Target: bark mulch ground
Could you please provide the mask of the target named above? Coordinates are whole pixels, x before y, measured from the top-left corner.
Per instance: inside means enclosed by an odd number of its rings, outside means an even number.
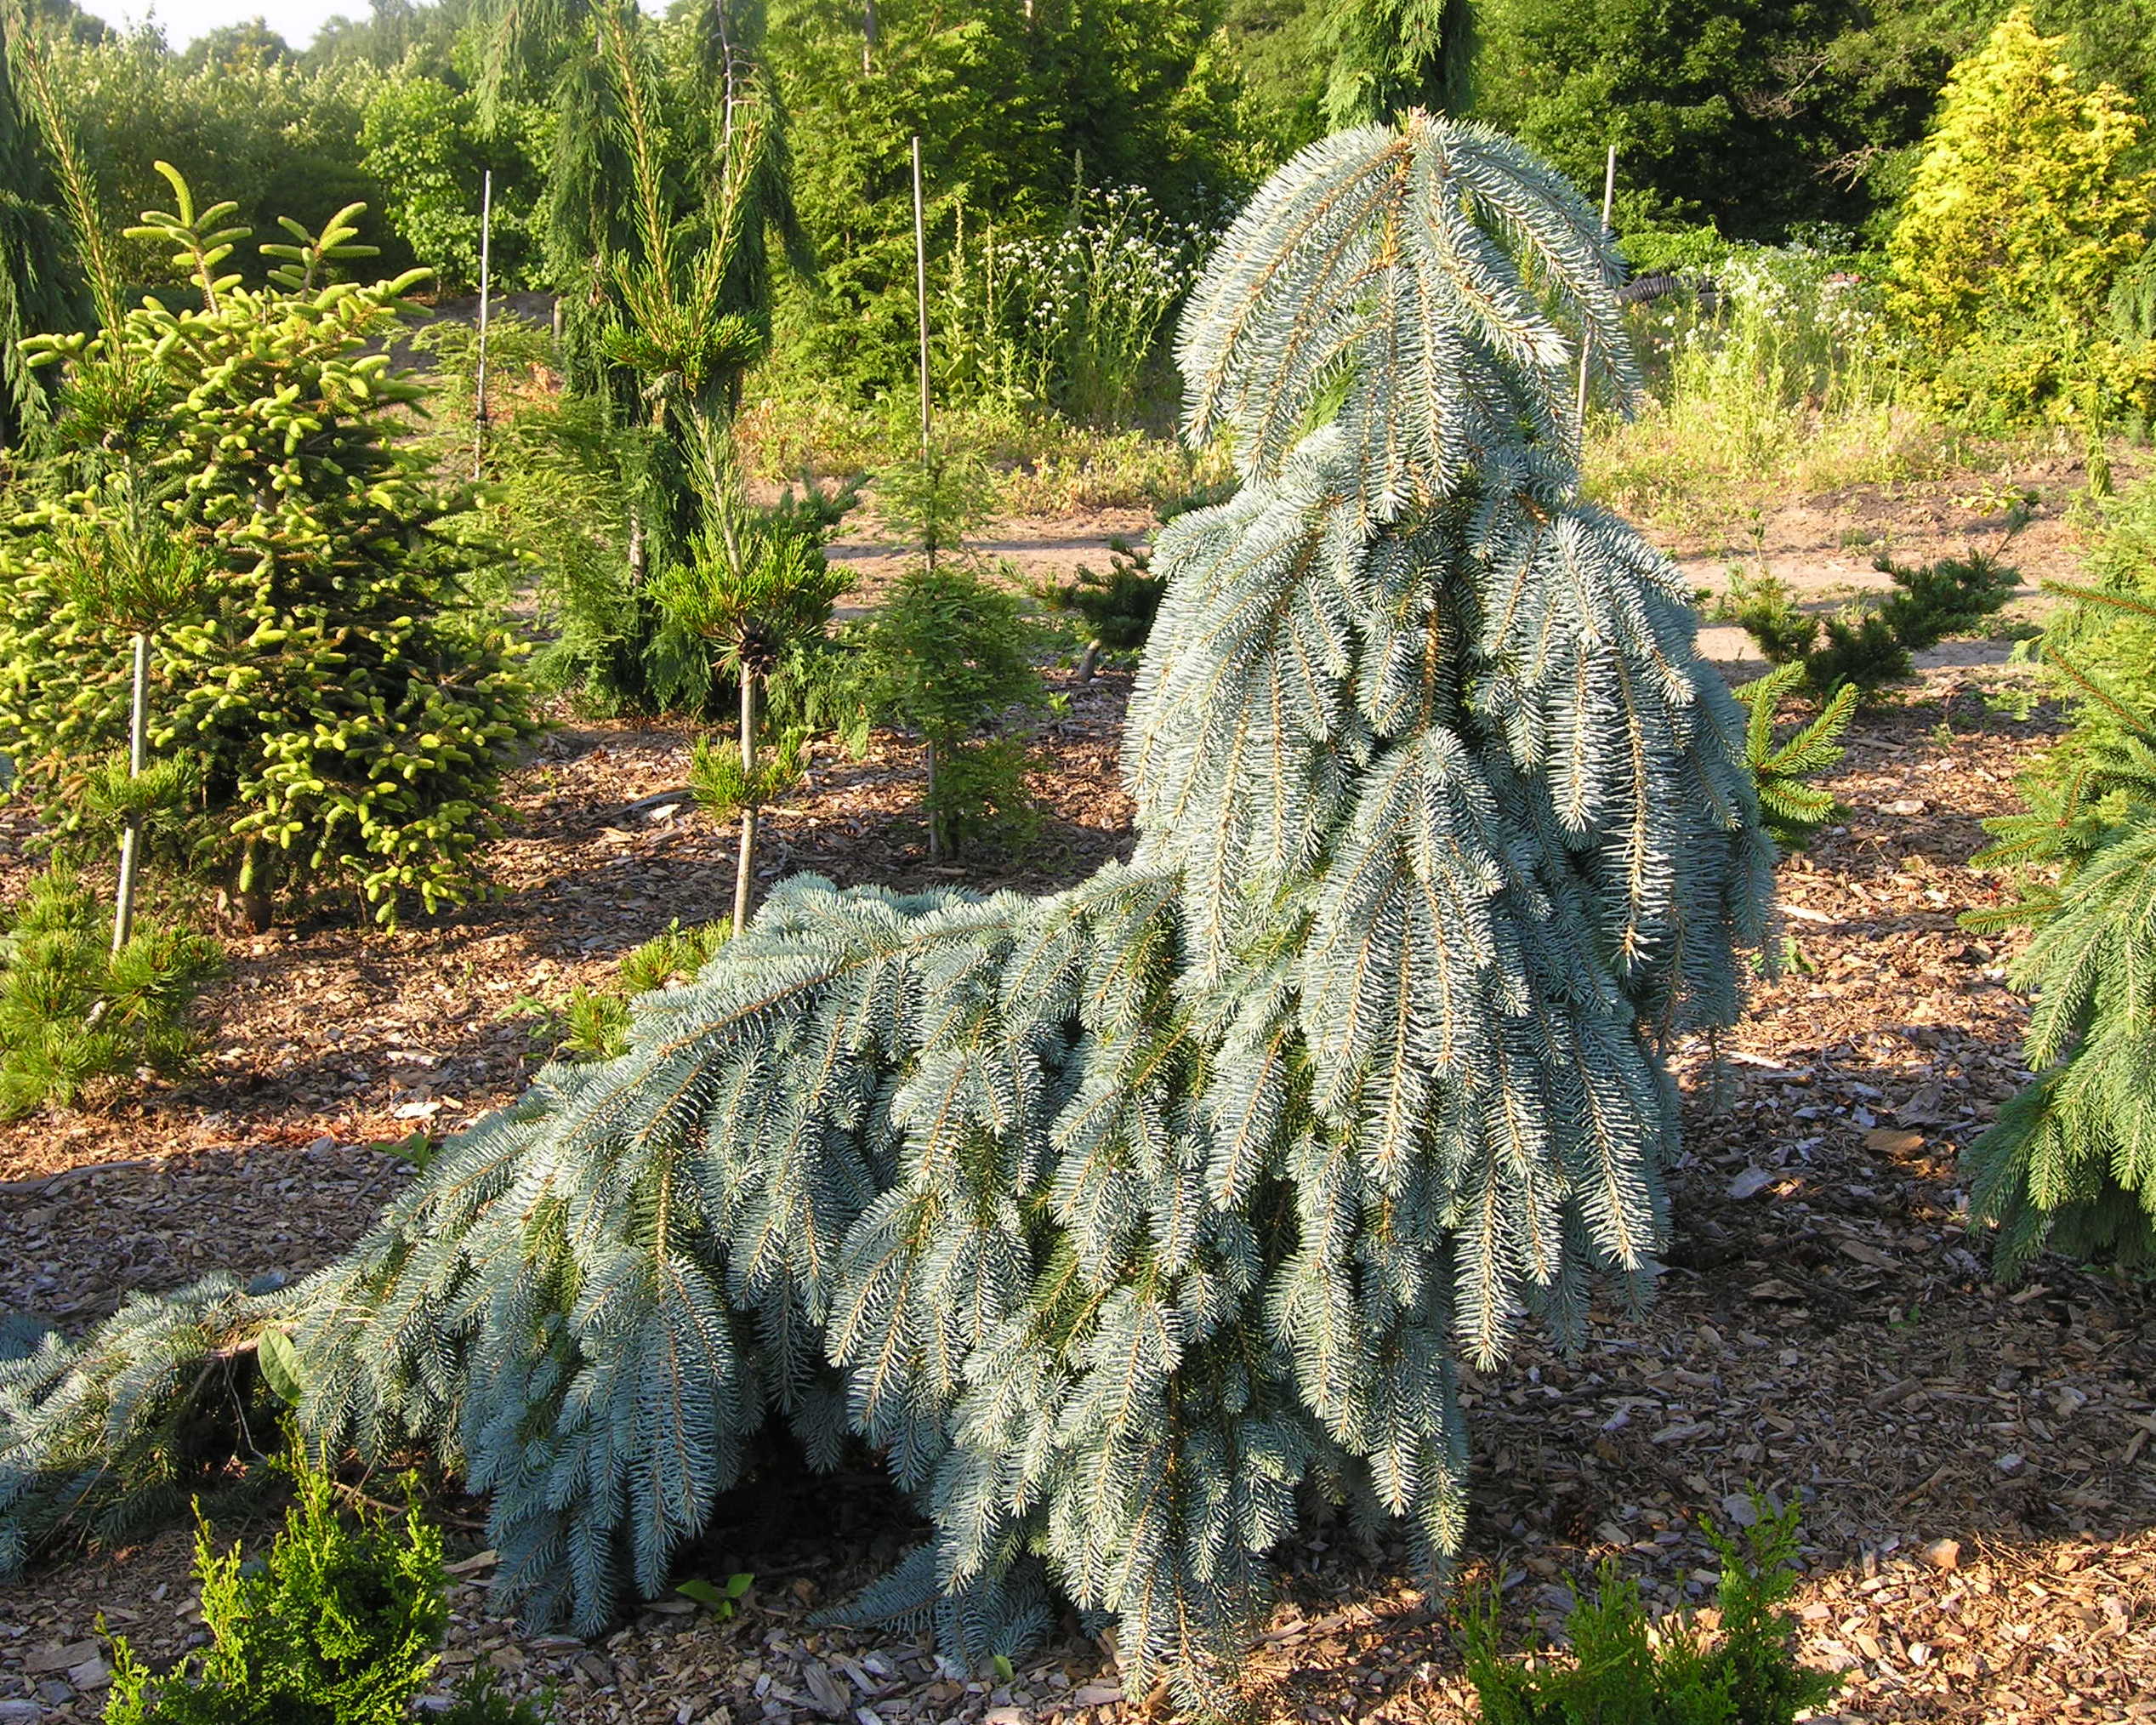
[[[1964,934],[1954,913],[2003,889],[1964,866],[2049,732],[1986,702],[1992,670],[1948,670],[1865,719],[1834,785],[1847,821],[1781,870],[1789,964],[1720,1048],[1683,1047],[1689,1148],[1673,1180],[1676,1231],[1648,1307],[1598,1309],[1589,1346],[1568,1360],[1533,1345],[1469,1389],[1475,1479],[1465,1580],[1499,1587],[1521,1646],[1555,1630],[1573,1582],[1613,1561],[1660,1610],[1707,1603],[1714,1576],[1702,1521],[1747,1515],[1752,1488],[1804,1505],[1806,1573],[1796,1596],[1806,1655],[1849,1680],[1836,1711],[1847,1720],[2012,1722],[2156,1718],[2156,1331],[2149,1290],[2099,1271],[2051,1261],[2017,1288],[1994,1284],[1965,1227],[1955,1155],[2019,1083],[2023,1004],[2003,981],[2011,945]],[[210,1267],[299,1274],[348,1244],[410,1169],[381,1145],[456,1128],[513,1096],[542,1055],[530,1016],[668,925],[720,914],[731,885],[731,841],[683,805],[629,806],[681,783],[689,739],[677,728],[594,726],[562,731],[515,781],[493,859],[498,902],[381,935],[323,923],[244,942],[204,1009],[217,1052],[200,1076],[117,1111],[0,1128],[0,1301],[87,1324],[130,1287],[169,1287]],[[1071,1624],[1005,1680],[957,1671],[919,1645],[814,1627],[810,1617],[891,1562],[920,1530],[876,1478],[796,1478],[782,1471],[723,1511],[685,1573],[757,1578],[738,1615],[722,1622],[684,1598],[640,1608],[597,1642],[525,1634],[487,1615],[475,1507],[447,1502],[458,1564],[448,1671],[486,1660],[518,1689],[553,1688],[562,1725],[629,1722],[1123,1720],[1159,1699],[1123,1695],[1110,1648]],[[889,738],[865,762],[830,761],[770,824],[765,875],[813,868],[842,880],[1051,887],[1128,851],[1129,806],[1114,771],[1125,677],[1072,693],[1044,749],[1043,840],[1022,862],[936,870],[910,811],[917,762]],[[1254,1660],[1260,1713],[1286,1719],[1465,1720],[1450,1592],[1344,1523],[1317,1525],[1285,1552],[1286,1585]],[[47,1567],[0,1597],[0,1716],[86,1721],[102,1708],[99,1614],[156,1662],[200,1637],[184,1530]]]

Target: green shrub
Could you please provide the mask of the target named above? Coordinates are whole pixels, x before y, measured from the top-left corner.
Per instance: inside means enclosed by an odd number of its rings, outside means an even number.
[[[1762,816],[1778,844],[1786,850],[1801,847],[1836,811],[1835,798],[1806,781],[1840,762],[1845,754],[1842,742],[1861,692],[1852,681],[1839,684],[1812,718],[1778,744],[1774,734],[1782,702],[1806,675],[1803,665],[1782,664],[1766,675],[1732,692],[1749,709],[1744,758],[1753,775]]]
[[[928,782],[924,799],[933,855],[954,855],[978,839],[1022,839],[1026,824],[1025,749],[1013,740],[981,736],[1013,707],[1031,707],[1041,699],[1041,680],[1032,662],[1032,630],[1015,597],[969,566],[948,562],[915,567],[901,578],[869,626],[866,642],[877,710],[886,721],[918,732],[928,748]]]
[[[195,1564],[209,1647],[162,1678],[155,1677],[122,1637],[113,1639],[114,1677],[104,1716],[105,1725],[401,1725],[415,1717],[412,1704],[439,1665],[437,1648],[448,1621],[440,1534],[410,1506],[401,1520],[364,1503],[349,1517],[334,1507],[335,1484],[325,1472],[302,1464],[292,1469],[298,1495],[270,1551],[260,1562],[243,1562],[239,1546],[220,1551],[199,1517]],[[494,1690],[490,1674],[468,1680],[450,1707],[427,1716],[447,1725],[538,1725],[539,1715],[529,1704],[513,1705]]]
[[[1890,577],[1896,589],[1880,606],[1879,616],[1901,646],[1913,652],[1926,649],[1947,636],[1975,629],[2001,608],[2020,584],[2018,572],[2003,562],[1994,549],[1971,549],[1964,554],[1920,566],[1903,566],[1883,555],[1875,560],[1874,567]]]
[[[1771,665],[1780,666],[1800,660],[1813,648],[1819,630],[1818,620],[1800,610],[1786,584],[1769,569],[1752,575],[1733,566],[1729,572],[1729,588],[1717,606],[1715,614],[1744,628]]]
[[[1849,683],[1867,692],[1909,675],[1911,667],[1910,653],[1879,611],[1853,606],[1823,620],[1823,642],[1805,657],[1806,680],[1815,692],[1827,692]]]
[[[1791,1725],[1798,1711],[1823,1705],[1840,1689],[1840,1680],[1797,1663],[1793,1620],[1775,1608],[1795,1588],[1798,1514],[1795,1504],[1772,1515],[1755,1498],[1755,1523],[1734,1539],[1712,1526],[1707,1530],[1721,1559],[1718,1631],[1710,1641],[1684,1620],[1653,1637],[1637,1585],[1606,1562],[1593,1599],[1575,1596],[1565,1627],[1573,1657],[1564,1664],[1515,1665],[1498,1653],[1498,1603],[1488,1595],[1466,1617],[1466,1671],[1478,1696],[1483,1725]]]
[[[140,1069],[170,1074],[184,1067],[196,1044],[185,1017],[199,988],[220,966],[221,948],[208,937],[141,922],[117,953],[110,947],[110,913],[64,868],[56,866],[34,880],[0,943],[0,1119],[16,1119],[47,1106],[68,1107],[124,1088]]]
[[[282,261],[272,288],[247,289],[221,269],[242,231],[222,228],[229,206],[200,213],[175,174],[179,212],[145,219],[192,268],[207,309],[174,313],[148,301],[96,336],[43,339],[40,356],[65,362],[59,433],[80,483],[39,501],[13,543],[0,543],[0,749],[63,835],[83,826],[77,792],[125,733],[129,684],[127,633],[64,599],[66,547],[131,529],[133,498],[150,498],[202,565],[193,605],[160,627],[152,645],[151,751],[190,766],[199,782],[204,839],[190,859],[265,927],[275,903],[321,882],[350,888],[385,922],[411,897],[431,909],[477,891],[476,854],[493,829],[499,773],[512,748],[532,730],[510,642],[458,607],[458,584],[480,552],[447,531],[464,499],[441,490],[397,437],[422,393],[374,347],[407,310],[417,273],[366,288],[330,279],[358,248],[348,209],[319,236],[263,248]]]
[[[2144,123],[2130,99],[2108,83],[2084,90],[2063,55],[2064,38],[2039,36],[2024,6],[2000,20],[1982,48],[1954,68],[1889,244],[1889,308],[1935,367],[1948,407],[1997,419],[2080,413],[2086,382],[2108,370],[2109,344],[2099,339],[2114,281],[2144,252],[2156,196],[2156,175],[2138,164]]]
[[[1122,538],[1110,539],[1111,566],[1105,575],[1081,564],[1072,581],[1044,584],[1037,590],[1051,609],[1078,618],[1085,637],[1084,652],[1078,669],[1079,681],[1090,681],[1102,652],[1131,652],[1142,648],[1151,631],[1165,589],[1165,578],[1152,573],[1148,552],[1135,550]]]
[[[684,927],[677,919],[664,932],[629,953],[621,959],[613,987],[577,986],[552,1008],[532,999],[519,1006],[542,1021],[532,1031],[535,1039],[551,1041],[554,1054],[577,1059],[610,1059],[627,1051],[632,998],[691,980],[725,944],[731,931],[728,923],[716,922]]]

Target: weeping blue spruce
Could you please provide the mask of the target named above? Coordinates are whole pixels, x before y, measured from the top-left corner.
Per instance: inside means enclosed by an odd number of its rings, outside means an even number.
[[[628,1055],[548,1069],[526,1096],[453,1141],[350,1255],[287,1294],[253,1298],[226,1280],[128,1306],[85,1341],[0,1369],[0,1562],[177,1491],[217,1375],[274,1327],[310,1440],[332,1452],[435,1445],[489,1496],[501,1600],[588,1631],[608,1621],[627,1586],[653,1595],[775,1417],[820,1465],[865,1441],[934,1523],[934,1540],[856,1605],[861,1617],[928,1627],[959,1658],[1015,1649],[1065,1601],[1116,1616],[1127,1682],[1171,1676],[1193,1702],[1219,1701],[1266,1601],[1271,1559],[1311,1491],[1402,1521],[1433,1557],[1461,1540],[1465,1459],[1455,1362],[1493,1366],[1526,1322],[1576,1338],[1598,1278],[1641,1278],[1664,1236],[1677,1098],[1656,1052],[1674,1035],[1732,1021],[1767,902],[1772,855],[1739,756],[1741,714],[1693,648],[1694,622],[1668,564],[1624,523],[1581,499],[1573,389],[1581,344],[1618,395],[1634,387],[1601,225],[1554,172],[1488,130],[1416,114],[1315,145],[1273,177],[1226,237],[1186,312],[1179,344],[1192,441],[1226,440],[1243,481],[1234,501],[1175,521],[1156,547],[1170,584],[1131,707],[1124,766],[1140,812],[1135,858],[1048,899],[786,884],[692,986],[640,1000]]]

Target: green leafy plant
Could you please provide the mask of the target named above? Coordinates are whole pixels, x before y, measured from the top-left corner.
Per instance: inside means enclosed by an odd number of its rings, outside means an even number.
[[[1845,754],[1843,741],[1861,693],[1855,682],[1840,683],[1812,717],[1778,743],[1775,734],[1783,703],[1806,678],[1805,666],[1788,663],[1732,692],[1749,709],[1745,738],[1745,760],[1751,771],[1763,818],[1779,846],[1800,849],[1837,811],[1833,795],[1807,782],[1840,762]]]
[[[440,488],[395,435],[421,391],[374,348],[407,309],[418,273],[364,288],[331,278],[362,256],[349,208],[323,231],[261,248],[276,263],[270,288],[247,289],[226,266],[243,232],[227,225],[230,204],[197,212],[183,179],[171,174],[179,209],[145,221],[194,278],[202,309],[174,312],[150,299],[95,335],[40,339],[38,358],[64,365],[58,436],[83,482],[39,498],[1,555],[0,748],[63,837],[82,828],[79,790],[125,734],[131,698],[128,623],[71,592],[74,548],[104,538],[125,545],[150,507],[191,565],[185,603],[166,612],[149,647],[150,750],[189,766],[201,790],[193,866],[232,894],[255,927],[266,926],[276,902],[321,881],[349,888],[384,922],[413,898],[430,909],[477,891],[476,855],[492,829],[498,777],[512,748],[532,730],[511,643],[457,606],[458,582],[485,549],[459,544],[448,530],[463,499]]]
[[[926,744],[928,782],[925,798],[931,856],[957,855],[970,841],[993,834],[1011,837],[1027,806],[1023,781],[1027,757],[1022,744],[981,734],[1013,708],[1038,704],[1042,686],[1031,657],[1031,629],[1015,596],[970,566],[947,562],[919,566],[902,576],[869,626],[866,645],[877,709],[888,720],[918,731]]]
[[[16,1119],[45,1107],[70,1107],[126,1089],[141,1070],[170,1074],[184,1068],[196,1045],[185,1017],[197,992],[221,965],[222,952],[215,940],[174,929],[139,925],[115,949],[105,937],[97,900],[67,870],[57,866],[33,880],[0,942],[0,1118]]]
[[[674,1591],[680,1595],[706,1607],[716,1620],[724,1621],[734,1616],[740,1603],[754,1585],[754,1575],[743,1572],[731,1574],[722,1586],[697,1577],[678,1582]]]
[[[270,1550],[259,1562],[244,1562],[238,1546],[220,1551],[199,1516],[195,1565],[208,1648],[164,1677],[154,1677],[123,1637],[113,1638],[114,1675],[104,1715],[105,1725],[405,1725],[415,1716],[412,1704],[439,1665],[437,1648],[448,1620],[440,1534],[410,1506],[401,1519],[364,1501],[350,1514],[338,1512],[334,1481],[303,1460],[290,1465],[296,1498]],[[488,1675],[468,1680],[449,1706],[429,1716],[453,1725],[539,1725],[540,1715],[530,1704],[513,1704],[496,1692]]]
[[[1776,1513],[1755,1496],[1755,1522],[1733,1536],[1709,1525],[1707,1532],[1721,1560],[1717,1631],[1710,1640],[1685,1620],[1653,1630],[1637,1585],[1605,1562],[1592,1598],[1575,1594],[1565,1627],[1572,1657],[1565,1663],[1514,1664],[1499,1652],[1499,1602],[1488,1593],[1465,1615],[1466,1673],[1476,1693],[1485,1725],[1791,1725],[1800,1711],[1824,1705],[1841,1688],[1840,1680],[1797,1662],[1794,1620],[1777,1608],[1795,1586],[1799,1517],[1795,1504]]]

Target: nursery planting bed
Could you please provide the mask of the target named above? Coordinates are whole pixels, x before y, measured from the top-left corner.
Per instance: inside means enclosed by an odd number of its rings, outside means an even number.
[[[1499,1586],[1522,1643],[1562,1619],[1567,1583],[1613,1559],[1659,1608],[1707,1603],[1713,1574],[1699,1520],[1746,1512],[1748,1485],[1804,1500],[1806,1574],[1797,1596],[1806,1655],[1850,1678],[1839,1712],[1851,1719],[2012,1722],[2156,1716],[2156,1313],[2146,1289],[2051,1260],[2017,1289],[1994,1285],[1959,1216],[1955,1153],[2018,1085],[2024,1005],[2002,980],[2009,945],[1965,935],[1954,914],[2001,890],[1963,866],[2051,727],[2002,715],[1984,697],[2011,669],[1934,669],[1906,697],[1864,715],[1833,785],[1849,817],[1780,873],[1794,960],[1721,1048],[1675,1050],[1690,1101],[1668,1265],[1646,1310],[1598,1307],[1589,1347],[1568,1361],[1533,1345],[1470,1387],[1474,1500],[1465,1576]],[[382,1147],[415,1130],[448,1132],[513,1096],[537,1063],[532,1006],[607,978],[618,954],[668,925],[720,915],[731,885],[732,838],[682,804],[630,805],[682,783],[690,738],[680,727],[569,725],[511,783],[493,902],[378,934],[325,921],[244,941],[203,1006],[217,1052],[201,1074],[117,1111],[0,1128],[0,1303],[86,1325],[131,1288],[168,1288],[211,1267],[302,1274],[350,1244],[410,1170]],[[951,1669],[920,1646],[815,1627],[810,1618],[894,1559],[919,1529],[872,1473],[815,1482],[778,1473],[723,1510],[684,1573],[757,1577],[741,1614],[720,1622],[685,1598],[639,1608],[595,1642],[528,1634],[486,1614],[477,1506],[443,1495],[458,1581],[447,1671],[487,1660],[516,1688],[555,1688],[562,1722],[1120,1719],[1159,1699],[1121,1694],[1110,1649],[1067,1624],[1007,1681]],[[820,761],[806,789],[766,818],[764,875],[812,868],[844,882],[1053,888],[1129,850],[1129,811],[1115,760],[1127,675],[1081,687],[1041,742],[1044,832],[1023,860],[931,866],[920,843],[913,750],[885,737],[865,761]],[[1447,1721],[1468,1717],[1447,1597],[1343,1522],[1314,1525],[1288,1551],[1281,1603],[1254,1660],[1261,1708],[1286,1718]],[[133,1547],[46,1563],[0,1597],[0,1703],[34,1703],[50,1720],[92,1720],[102,1708],[99,1614],[157,1663],[198,1634],[184,1529]],[[23,872],[26,825],[10,814],[9,869]]]

